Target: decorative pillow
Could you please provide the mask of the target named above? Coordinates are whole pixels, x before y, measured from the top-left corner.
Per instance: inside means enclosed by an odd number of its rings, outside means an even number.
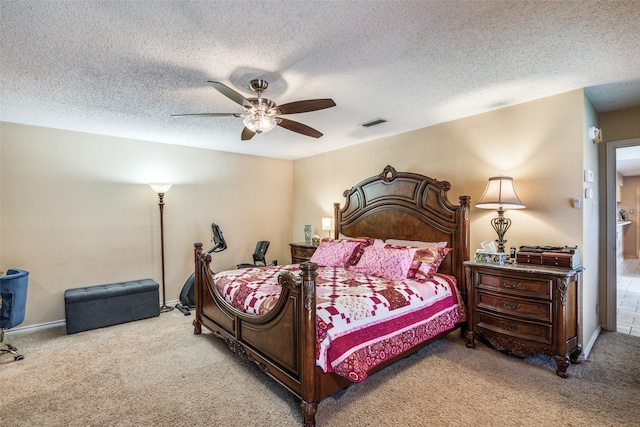
[[[442,247],[438,248],[434,247],[424,248],[417,248],[407,276],[407,277],[422,282],[430,280],[433,275],[437,272],[440,265],[446,256],[451,250],[451,248]]]
[[[425,247],[433,247],[437,248],[442,247],[446,247],[448,242],[427,242],[415,241],[405,240],[387,239],[384,243],[396,246],[410,246],[422,248]]]
[[[388,246],[380,247],[371,245],[364,248],[362,255],[357,264],[346,267],[352,271],[384,278],[393,281],[400,281],[406,278],[413,259],[418,248],[407,248],[409,247],[400,248]]]
[[[336,241],[344,242],[348,241],[353,242],[358,242],[359,246],[355,249],[350,258],[349,258],[344,266],[345,268],[351,265],[356,265],[360,258],[365,247],[376,244],[376,243],[380,246],[384,246],[384,241],[383,243],[380,239],[376,239],[368,237],[359,237],[355,238],[349,237],[345,237],[345,239],[340,239]],[[328,238],[324,238],[323,241],[328,241],[333,240]]]
[[[350,241],[323,240],[311,257],[310,261],[319,265],[319,266],[338,267],[346,267],[347,262],[352,255],[355,249],[360,246],[361,242]]]

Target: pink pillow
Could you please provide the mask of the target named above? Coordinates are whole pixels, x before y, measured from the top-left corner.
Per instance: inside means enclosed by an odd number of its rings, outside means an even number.
[[[323,240],[318,247],[309,261],[315,263],[320,266],[339,267],[346,267],[347,262],[354,252],[356,248],[360,246],[360,242],[352,241],[339,241]]]
[[[400,281],[406,278],[417,248],[397,248],[388,246],[382,247],[372,245],[364,248],[361,258],[356,265],[352,265],[347,267],[350,271],[381,277],[393,281]]]
[[[376,241],[381,239],[377,239],[366,237],[356,237],[358,238],[345,237],[345,239],[333,240],[329,238],[323,238],[322,242],[328,241],[347,242],[358,242],[359,244],[353,252],[347,261],[344,266],[345,268],[358,263],[359,260],[365,247],[376,244],[376,243],[382,247],[385,243],[381,241],[377,242]]]
[[[425,281],[430,280],[433,275],[437,272],[440,265],[446,256],[451,250],[451,248],[441,247],[437,248],[432,247],[428,248],[420,248],[416,251],[407,276],[410,278],[420,281]]]

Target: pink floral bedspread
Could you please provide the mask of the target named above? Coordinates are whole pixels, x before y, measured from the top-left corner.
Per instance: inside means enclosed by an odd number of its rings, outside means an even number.
[[[363,382],[371,369],[391,358],[441,333],[452,329],[459,323],[466,320],[466,311],[457,290],[454,277],[435,273],[431,281],[423,283],[408,279],[401,282],[391,282],[376,276],[361,274],[338,267],[319,267],[316,282],[316,341],[316,363],[326,372],[334,372],[354,382]],[[214,275],[214,282],[221,295],[237,309],[250,314],[264,314],[274,306],[280,294],[280,287],[277,283],[277,277],[283,269],[295,273],[299,271],[298,265],[286,265],[264,268],[255,268],[222,272]]]

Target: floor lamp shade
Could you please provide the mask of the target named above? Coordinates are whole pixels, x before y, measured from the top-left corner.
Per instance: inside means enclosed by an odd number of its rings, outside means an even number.
[[[504,249],[506,241],[504,237],[511,224],[511,220],[504,217],[504,211],[510,209],[521,209],[525,208],[524,203],[520,200],[515,191],[512,177],[504,176],[490,177],[484,193],[476,205],[477,208],[497,210],[498,214],[497,218],[492,219],[491,223],[498,236],[497,242],[498,244],[498,252],[504,252]]]
[[[164,247],[163,213],[164,201],[164,195],[170,188],[172,184],[160,183],[151,183],[150,186],[154,191],[158,193],[159,198],[160,226],[161,248],[161,258],[162,280],[162,301],[161,312],[164,312],[173,310],[173,307],[167,306],[166,303],[165,278]]]

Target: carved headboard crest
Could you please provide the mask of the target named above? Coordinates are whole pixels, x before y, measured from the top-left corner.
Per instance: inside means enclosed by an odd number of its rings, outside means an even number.
[[[389,182],[394,180],[397,176],[397,172],[396,169],[389,165],[387,165],[380,176],[380,179],[384,180],[385,182]]]

